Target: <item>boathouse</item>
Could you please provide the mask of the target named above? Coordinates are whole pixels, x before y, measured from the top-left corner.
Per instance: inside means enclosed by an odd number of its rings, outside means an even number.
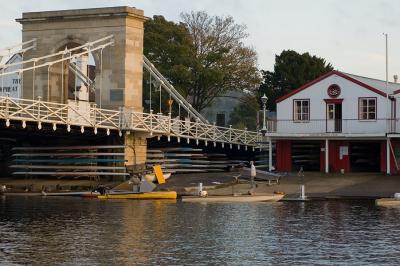
[[[13,98],[20,98],[21,94],[21,77],[17,74],[19,73],[12,73],[14,74],[0,77],[0,95],[3,96],[7,96],[7,95]],[[0,67],[0,74],[4,71],[10,71],[19,70],[20,66],[19,65],[15,65],[16,62],[21,62],[22,60],[22,53],[17,53],[9,57],[3,57],[1,61],[0,59],[0,63],[2,65],[11,65],[13,66],[7,68],[3,67]],[[5,58],[7,60],[4,62],[1,62],[2,60],[4,61]]]
[[[400,95],[400,85],[396,82],[388,82],[341,72],[334,70],[308,83],[277,100],[277,120],[269,120],[267,124],[269,140],[276,142],[276,170],[286,172],[297,171],[302,167],[305,171],[338,172],[381,172],[389,174],[393,174],[399,171],[397,160],[400,155],[400,143],[398,139],[400,131],[400,106],[397,102]]]

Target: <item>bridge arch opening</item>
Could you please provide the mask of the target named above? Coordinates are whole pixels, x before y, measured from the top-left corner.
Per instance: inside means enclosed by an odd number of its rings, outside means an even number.
[[[81,55],[65,61],[51,65],[48,69],[48,82],[49,82],[47,99],[50,101],[58,101],[65,104],[68,100],[79,100],[88,101],[93,103],[96,102],[96,77],[101,75],[99,72],[101,68],[97,68],[99,56],[95,52],[90,52],[87,54]],[[59,52],[78,47],[84,44],[84,41],[68,41],[59,46],[53,52]],[[85,52],[85,49],[77,49],[70,53],[64,55],[68,56]]]

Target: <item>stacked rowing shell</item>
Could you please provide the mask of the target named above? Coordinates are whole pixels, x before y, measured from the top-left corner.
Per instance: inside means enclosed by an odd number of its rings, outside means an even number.
[[[309,143],[297,142],[293,142],[292,145],[292,162],[296,169],[300,169],[301,166],[305,170],[319,170],[320,168],[320,150],[321,146],[320,142]]]
[[[227,159],[226,154],[218,153],[205,153],[202,149],[198,149],[187,147],[171,147],[167,148],[149,149],[147,152],[147,162],[148,166],[155,164],[161,164],[166,171],[177,173],[221,172],[226,170],[233,165],[238,164]]]
[[[257,169],[264,170],[269,170],[269,154],[268,147],[266,147],[259,150],[257,149],[255,152],[254,161],[254,165],[255,165]],[[275,150],[274,145],[275,147],[275,143],[273,143],[272,152],[273,150],[272,158],[275,158]],[[273,161],[273,165],[275,164]]]
[[[126,172],[124,154],[124,150],[125,146],[117,145],[106,145],[104,146],[64,146],[42,147],[16,147],[12,149],[12,163],[10,167],[13,171],[12,174],[16,176],[56,176],[57,178],[68,177],[72,177],[76,178],[81,177],[116,176],[129,176]]]

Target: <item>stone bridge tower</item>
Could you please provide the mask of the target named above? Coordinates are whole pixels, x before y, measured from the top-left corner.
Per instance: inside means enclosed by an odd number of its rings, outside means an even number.
[[[22,18],[15,20],[22,24],[22,40],[25,41],[37,38],[37,48],[26,52],[23,56],[24,60],[42,56],[69,48],[75,47],[110,35],[114,35],[114,45],[103,50],[102,55],[97,51],[90,56],[94,62],[96,75],[95,79],[96,87],[95,96],[91,99],[103,108],[115,109],[122,107],[132,108],[136,111],[142,111],[143,40],[145,16],[144,18],[143,11],[132,7],[123,6],[119,7],[83,9],[41,12],[33,12],[23,13]],[[53,102],[66,103],[71,99],[71,94],[68,90],[68,68],[65,64],[57,63],[48,68],[37,69],[34,74],[30,71],[23,73],[23,88],[22,97],[28,99],[40,97],[44,100]],[[133,132],[125,137],[125,143],[128,147],[125,152],[128,165],[139,164],[145,162],[146,144],[146,136]],[[101,92],[96,84],[102,83]]]

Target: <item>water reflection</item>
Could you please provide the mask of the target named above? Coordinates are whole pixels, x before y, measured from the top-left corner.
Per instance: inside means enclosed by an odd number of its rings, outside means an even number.
[[[397,264],[399,260],[400,227],[398,222],[400,217],[400,209],[389,209],[377,208],[370,202],[323,202],[258,204],[201,204],[164,201],[110,201],[86,200],[71,198],[38,198],[8,197],[0,199],[0,261],[4,264],[57,264],[72,265],[76,264],[93,265],[103,264],[134,265],[186,265],[190,264],[203,265],[217,264],[230,265],[303,264],[381,264]]]

